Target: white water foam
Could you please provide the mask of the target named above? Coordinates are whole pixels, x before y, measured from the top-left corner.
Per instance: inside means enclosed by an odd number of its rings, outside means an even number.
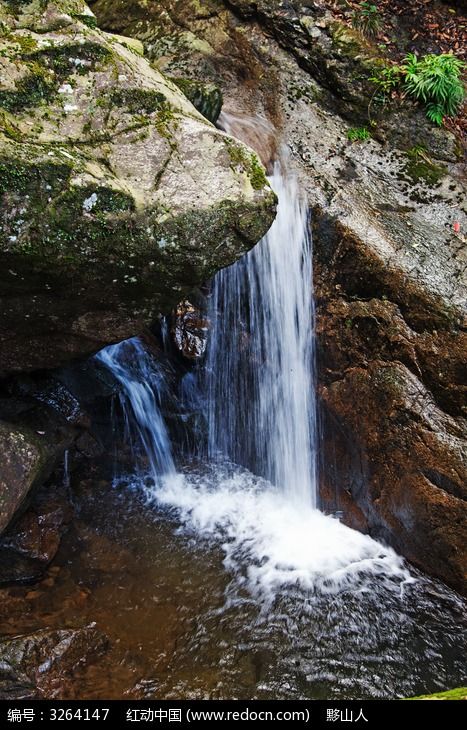
[[[158,504],[174,509],[185,530],[219,544],[225,554],[224,565],[248,591],[253,597],[270,604],[279,593],[294,587],[306,592],[335,593],[350,589],[354,592],[373,590],[375,579],[393,590],[400,591],[403,585],[414,581],[401,558],[391,548],[383,546],[368,536],[347,527],[334,518],[327,516],[315,509],[291,502],[283,491],[243,469],[228,474],[225,469],[220,468],[208,475],[178,475],[164,478],[161,486],[152,495]]]

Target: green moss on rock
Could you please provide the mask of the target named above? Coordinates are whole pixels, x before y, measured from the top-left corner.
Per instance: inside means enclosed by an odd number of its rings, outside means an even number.
[[[12,159],[8,157],[0,158],[0,194],[9,193],[28,194],[33,197],[41,195],[45,198],[49,198],[52,191],[61,191],[68,181],[73,168],[64,163],[48,162],[38,162],[32,165],[20,159]]]
[[[37,106],[43,102],[50,100],[56,91],[57,86],[57,82],[46,70],[37,64],[30,65],[32,71],[17,82],[15,90],[6,90],[0,91],[0,107],[9,112],[18,112],[30,107]]]
[[[421,181],[430,186],[434,186],[438,184],[441,179],[447,174],[447,170],[446,166],[434,163],[428,156],[424,150],[418,147],[414,147],[407,152],[408,161],[404,168],[404,172],[413,182],[417,183]]]
[[[73,72],[84,74],[97,67],[110,62],[112,59],[112,52],[102,44],[90,40],[80,43],[67,43],[44,48],[28,56],[28,59],[33,60],[47,68],[51,69],[62,79]],[[76,59],[84,63],[76,65]]]
[[[104,46],[89,41],[81,44],[75,43],[49,47],[37,51],[35,45],[27,43],[25,48],[20,44],[22,51],[22,58],[26,72],[16,83],[16,89],[0,90],[0,107],[9,112],[19,112],[51,101],[56,94],[61,83],[73,73],[86,74],[100,64],[108,62],[111,58],[111,53]],[[76,60],[82,61],[77,65]],[[15,43],[19,37],[15,37]]]
[[[71,15],[74,18],[85,24],[88,28],[95,29],[97,26],[97,20],[95,16],[90,14],[79,14],[75,13]]]
[[[226,137],[225,142],[231,161],[233,168],[240,167],[248,176],[254,190],[260,190],[269,185],[266,176],[265,171],[259,159],[255,153],[227,138]]]
[[[170,111],[170,105],[165,95],[160,92],[150,89],[130,88],[120,89],[113,92],[111,96],[111,104],[121,107],[133,114],[144,113],[150,114],[155,112]]]
[[[8,114],[4,112],[0,112],[0,131],[4,133],[6,136],[15,141],[21,141],[21,133],[17,126],[15,125],[14,121],[14,117],[12,117]]]
[[[173,136],[173,131],[177,126],[177,119],[169,105],[157,112],[155,124],[157,130],[160,136],[166,139],[169,143],[171,149],[175,149],[177,146]]]
[[[175,77],[171,79],[180,89],[198,111],[211,122],[215,123],[219,116],[222,107],[223,99],[221,90],[215,84],[202,82],[195,79]]]
[[[20,50],[23,54],[31,53],[37,50],[38,45],[36,40],[30,35],[14,34],[16,35],[11,35],[9,39],[19,46]]]
[[[38,0],[20,18],[21,31],[8,29],[3,46],[7,76],[0,112],[0,191],[2,198],[0,245],[2,300],[7,303],[0,318],[0,339],[10,344],[0,352],[0,372],[54,367],[74,357],[83,357],[113,341],[131,336],[162,311],[169,311],[186,294],[221,268],[234,262],[261,238],[274,219],[275,201],[259,161],[247,148],[231,140],[232,157],[225,152],[226,136],[214,129],[192,107],[181,92],[144,59],[128,51],[117,38],[69,19],[86,8],[77,0],[47,4],[47,13],[40,13]],[[27,29],[40,34],[37,46],[28,40]],[[15,42],[16,34],[27,40]]]
[[[354,59],[364,56],[369,56],[374,55],[372,46],[362,35],[359,31],[351,28],[345,24],[338,22],[330,23],[330,33],[334,49],[341,55]]]
[[[31,0],[3,0],[4,3],[12,13],[17,14],[23,11],[25,7],[31,4]],[[45,9],[46,4],[46,0],[40,0],[40,6]]]

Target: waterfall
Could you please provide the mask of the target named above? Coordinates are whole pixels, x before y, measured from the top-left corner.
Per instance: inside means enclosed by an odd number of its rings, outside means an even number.
[[[214,279],[210,315],[213,326],[208,350],[207,381],[209,417],[209,453],[212,459],[222,455],[264,477],[284,491],[294,501],[316,507],[316,414],[314,369],[314,311],[311,244],[306,205],[300,197],[296,179],[276,163],[270,182],[278,197],[277,217],[269,232],[253,250],[236,264],[218,273]]]
[[[176,473],[161,408],[167,385],[162,368],[137,338],[105,349],[98,356],[122,385],[121,398],[128,441],[133,448],[137,483],[157,506],[166,509],[189,533],[216,541],[223,549],[225,566],[234,577],[229,589],[234,592],[245,587],[265,606],[271,606],[279,595],[292,595],[299,587],[310,595],[346,591],[373,591],[376,578],[381,588],[398,591],[413,580],[400,557],[393,550],[321,513],[317,508],[317,444],[312,257],[307,208],[299,193],[297,182],[284,163],[277,162],[270,180],[279,198],[277,218],[267,235],[247,256],[214,277],[210,302],[212,328],[205,369],[208,425],[208,463],[192,464]],[[196,378],[188,375],[181,384],[180,402],[196,409],[201,406]],[[245,128],[250,134],[256,127],[249,119]],[[237,118],[235,128],[237,136],[243,128]],[[231,119],[223,115],[223,122],[228,131]],[[150,485],[145,478],[149,470]]]
[[[163,368],[144,346],[140,339],[133,338],[104,349],[95,357],[108,368],[121,386],[119,397],[124,423],[124,440],[131,450],[135,470],[140,477],[149,477],[153,484],[158,484],[161,477],[175,472],[169,436],[161,411],[161,399],[167,389]]]

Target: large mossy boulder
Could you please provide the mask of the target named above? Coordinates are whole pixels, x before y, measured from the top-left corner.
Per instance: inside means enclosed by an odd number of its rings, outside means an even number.
[[[80,0],[53,2],[30,2],[0,2],[2,84],[0,88],[0,182],[2,229],[0,240],[0,373],[54,366],[136,333],[143,323],[151,321],[159,311],[168,311],[183,295],[243,254],[260,239],[275,218],[275,200],[257,158],[249,149],[218,131],[198,112],[176,86],[141,57],[139,45],[96,29],[94,16]]]

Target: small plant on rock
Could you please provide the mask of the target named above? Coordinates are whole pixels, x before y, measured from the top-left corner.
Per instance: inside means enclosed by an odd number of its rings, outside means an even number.
[[[366,127],[360,127],[356,128],[350,128],[347,133],[347,136],[350,142],[365,141],[369,140],[371,138],[371,134]]]
[[[352,16],[352,24],[354,28],[358,30],[366,37],[374,37],[378,32],[381,22],[379,10],[376,5],[366,1],[360,3],[359,8],[355,10]]]
[[[404,88],[409,94],[425,104],[427,117],[440,127],[445,116],[454,116],[458,111],[464,99],[465,94],[461,76],[467,65],[452,53],[444,54],[429,54],[419,59],[415,53],[407,55],[400,69],[405,77]]]
[[[386,104],[390,98],[393,91],[397,89],[400,84],[401,78],[401,69],[395,65],[393,66],[385,66],[376,70],[369,80],[376,85],[376,90],[373,98],[377,103]]]

